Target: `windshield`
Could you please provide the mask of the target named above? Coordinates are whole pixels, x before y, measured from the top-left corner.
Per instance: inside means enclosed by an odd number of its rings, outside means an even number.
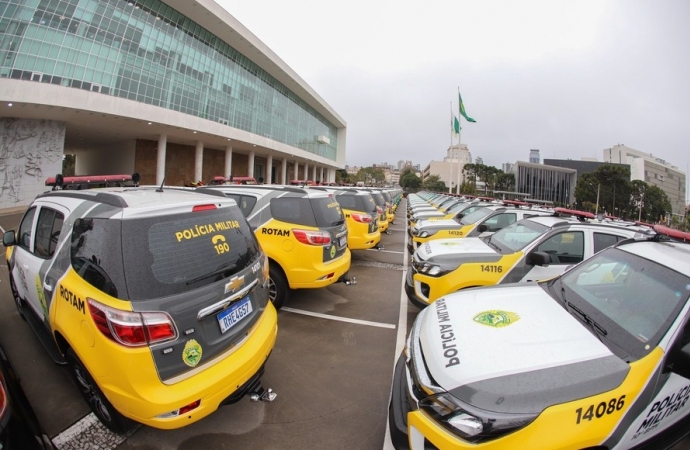
[[[463,225],[467,225],[474,224],[494,212],[492,209],[486,208],[481,208],[468,214],[464,215],[460,222]]]
[[[528,220],[523,220],[514,223],[502,229],[490,236],[487,240],[492,244],[497,246],[503,251],[515,252],[525,247],[546,232],[549,228],[544,225]]]
[[[468,207],[470,204],[464,201],[460,201],[452,206],[447,212],[449,214],[453,214],[462,210]]]
[[[572,269],[555,282],[552,291],[561,293],[561,300],[570,304],[584,314],[601,329],[605,330],[603,341],[620,357],[640,358],[656,347],[688,299],[690,288],[690,278],[664,266],[617,248],[608,248]]]

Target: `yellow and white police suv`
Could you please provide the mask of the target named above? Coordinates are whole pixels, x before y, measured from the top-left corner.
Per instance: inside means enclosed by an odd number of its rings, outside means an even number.
[[[442,220],[452,220],[450,219],[460,220],[466,215],[474,211],[480,207],[488,206],[493,203],[475,200],[463,200],[461,199],[442,211],[440,210],[425,210],[416,212],[408,218],[408,229],[410,230],[422,222]]]
[[[389,428],[396,449],[590,449],[669,448],[690,431],[690,244],[665,239],[665,232],[690,242],[690,234],[656,226],[657,235],[651,238],[626,240],[604,250],[549,281],[472,289],[447,295],[419,313],[413,325],[404,351],[396,365],[389,414]]]
[[[381,236],[378,226],[378,208],[370,192],[351,188],[328,186],[311,186],[310,190],[322,191],[331,193],[340,206],[347,223],[347,243],[349,250],[364,250],[374,248],[383,249],[383,246],[378,246],[381,240]]]
[[[510,225],[489,236],[431,240],[423,244],[414,252],[406,278],[405,289],[408,297],[413,304],[422,308],[444,295],[465,288],[516,282],[538,281],[561,274],[566,268],[623,239],[642,236],[652,232],[650,228],[620,221],[588,222],[583,218],[595,216],[590,213],[556,209],[556,214],[575,214],[580,217],[541,216],[524,219]]]
[[[334,198],[332,193],[296,186],[268,185],[247,186],[237,185],[216,185],[196,189],[202,192],[220,192],[237,202],[269,259],[270,299],[276,308],[282,307],[289,297],[292,289],[308,289],[325,287],[337,282],[352,284],[356,281],[348,275],[351,263],[351,252],[348,246],[348,233],[347,224],[340,205]]]
[[[37,196],[24,215],[17,231],[6,231],[4,238],[11,290],[18,311],[36,333],[55,362],[68,365],[74,381],[95,415],[110,429],[123,434],[137,422],[160,429],[180,428],[204,418],[222,405],[234,403],[248,393],[253,400],[272,400],[275,394],[262,388],[260,380],[277,336],[277,314],[269,299],[268,260],[234,201],[218,195],[209,195],[167,187],[109,187],[89,190],[57,190]]]
[[[507,205],[488,205],[481,207],[464,209],[469,212],[458,219],[438,220],[429,220],[421,221],[411,227],[411,237],[408,241],[407,248],[411,254],[418,248],[426,242],[438,239],[478,237],[486,232],[493,233],[513,223],[526,218],[548,215],[553,215],[553,211],[531,208],[524,208]]]

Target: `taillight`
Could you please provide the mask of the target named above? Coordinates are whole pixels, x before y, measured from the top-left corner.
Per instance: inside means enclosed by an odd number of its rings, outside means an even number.
[[[199,407],[202,400],[199,399],[181,408],[158,415],[157,418],[168,418],[177,417],[181,415],[185,414]]]
[[[165,312],[134,312],[115,309],[104,305],[90,298],[87,298],[90,314],[96,326],[102,334],[115,342],[128,347],[135,347],[151,345],[177,338],[177,331],[171,317]]]
[[[322,231],[301,230],[297,229],[293,229],[292,232],[296,239],[300,242],[304,244],[311,245],[318,245],[323,246],[330,245],[331,241],[330,233]]]
[[[7,389],[5,384],[5,380],[2,373],[0,371],[0,419],[3,419],[7,410],[9,402]]]
[[[207,204],[203,205],[197,205],[192,208],[192,212],[199,212],[204,211],[213,210],[217,209],[216,205],[214,204]]]
[[[366,214],[352,213],[351,216],[355,221],[362,223],[371,223],[373,219],[370,215]]]

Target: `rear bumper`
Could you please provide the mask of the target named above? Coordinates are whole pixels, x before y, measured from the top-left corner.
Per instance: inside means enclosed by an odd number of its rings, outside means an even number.
[[[318,263],[305,267],[285,267],[288,278],[288,282],[291,289],[301,289],[318,288],[328,286],[338,281],[343,275],[349,271],[351,263],[351,252],[349,247],[340,258],[326,263]]]
[[[174,429],[189,425],[207,416],[217,410],[219,406],[241,399],[247,391],[263,374],[263,368],[274,346],[277,334],[277,312],[269,301],[261,318],[243,341],[227,356],[208,362],[207,366],[187,378],[172,384],[165,384],[129,370],[130,374],[112,374],[107,383],[99,383],[106,396],[121,413],[138,422],[158,429]],[[158,416],[189,404],[197,400],[202,400],[198,408],[177,417],[162,418]]]

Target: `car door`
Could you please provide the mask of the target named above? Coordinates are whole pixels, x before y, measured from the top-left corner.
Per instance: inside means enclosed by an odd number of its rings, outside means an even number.
[[[688,312],[685,307],[686,322],[673,339],[661,365],[664,369],[653,373],[652,378],[647,384],[647,388],[641,394],[636,404],[621,425],[623,425],[611,438],[616,439],[618,433],[623,434],[617,445],[611,448],[631,448],[658,436],[671,442],[671,438],[678,430],[670,429],[674,425],[681,425],[683,420],[690,414],[690,361],[688,357],[690,353],[690,323],[687,319]],[[661,437],[662,433],[669,437]]]
[[[44,205],[38,204],[31,212],[27,212],[19,228],[19,244],[16,250],[15,263],[15,270],[21,282],[17,283],[20,294],[38,317],[46,319],[48,315],[49,306],[46,297],[51,298],[54,283],[45,281],[45,276],[53,261],[63,224],[67,211],[58,205]]]
[[[543,252],[550,256],[550,263],[543,265],[533,265],[526,274],[520,281],[525,282],[544,280],[563,273],[567,267],[579,263],[584,259],[585,253],[585,233],[580,230],[565,230],[549,234],[543,237],[530,252]],[[531,260],[527,255],[527,261]]]

